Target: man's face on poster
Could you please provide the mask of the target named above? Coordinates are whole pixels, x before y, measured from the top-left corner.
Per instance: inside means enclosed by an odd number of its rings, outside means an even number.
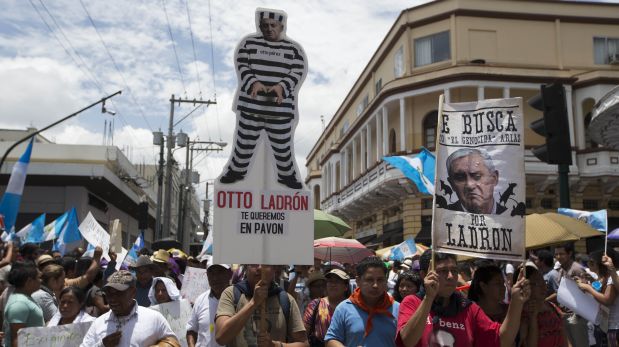
[[[260,22],[260,29],[264,37],[268,41],[279,41],[280,35],[282,31],[283,27],[282,23],[274,19],[268,18],[263,18]]]
[[[494,201],[493,197],[494,189],[498,182],[498,171],[491,172],[480,155],[474,153],[455,159],[451,164],[449,172],[449,181],[465,210],[473,213],[488,214],[492,213]]]

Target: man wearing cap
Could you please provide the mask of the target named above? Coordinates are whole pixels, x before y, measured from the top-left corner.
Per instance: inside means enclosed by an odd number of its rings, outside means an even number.
[[[181,346],[165,318],[158,312],[138,305],[134,299],[136,288],[136,279],[129,271],[121,270],[109,276],[107,284],[102,288],[111,310],[97,318],[92,324],[83,340],[81,347],[103,346],[107,347],[118,346],[150,346],[155,344],[171,346]]]
[[[246,266],[246,279],[224,290],[221,296],[216,315],[216,339],[217,343],[231,347],[283,346],[290,347],[307,347],[307,337],[300,313],[295,300],[291,295],[287,293],[274,282],[274,266],[250,264]],[[266,305],[265,330],[260,329],[260,308],[262,304]]]
[[[140,255],[137,260],[135,267],[135,271],[137,279],[136,288],[136,293],[135,298],[139,306],[150,307],[150,300],[148,296],[149,291],[152,285],[153,277],[153,263],[149,257],[145,255]]]
[[[229,286],[232,275],[231,266],[228,264],[208,264],[207,270],[207,276],[210,287],[210,289],[196,298],[193,308],[191,316],[187,324],[187,339],[188,347],[210,347],[221,346],[215,342],[215,316],[221,294],[225,288]]]
[[[258,8],[255,13],[257,33],[244,37],[237,47],[235,61],[238,83],[234,109],[237,114],[237,122],[233,149],[225,173],[219,179],[221,183],[228,184],[243,180],[251,165],[253,153],[263,130],[266,133],[265,141],[269,142],[277,170],[279,183],[291,189],[302,189],[303,186],[295,169],[293,147],[293,134],[298,120],[297,95],[307,73],[307,59],[301,46],[286,36],[287,15],[284,11]]]

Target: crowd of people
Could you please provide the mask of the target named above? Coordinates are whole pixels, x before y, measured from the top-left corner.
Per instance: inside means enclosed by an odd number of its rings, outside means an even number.
[[[4,346],[17,346],[18,332],[21,328],[55,326],[89,322],[90,326],[82,342],[81,346],[180,346],[181,339],[191,346],[452,346],[616,346],[619,326],[619,277],[614,266],[619,260],[613,250],[592,252],[589,256],[575,255],[572,244],[557,245],[551,251],[544,249],[529,253],[528,260],[520,265],[484,259],[459,261],[455,255],[428,251],[401,261],[385,261],[373,255],[356,264],[342,264],[317,260],[313,266],[285,266],[213,264],[210,256],[188,257],[183,252],[143,249],[134,266],[118,268],[116,254],[110,252],[106,258],[99,246],[89,255],[78,249],[66,256],[43,250],[34,244],[25,244],[17,249],[11,242],[1,246],[0,273],[2,335]],[[186,267],[205,268],[210,288],[194,300],[185,336],[177,336],[161,313],[148,307],[184,299],[180,292]],[[558,303],[557,293],[562,277],[574,278],[580,290],[590,294],[609,313],[607,321],[590,322]]]

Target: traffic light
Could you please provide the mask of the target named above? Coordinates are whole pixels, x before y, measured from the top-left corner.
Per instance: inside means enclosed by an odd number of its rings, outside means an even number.
[[[541,85],[541,93],[528,100],[529,105],[534,108],[543,112],[543,118],[535,121],[530,124],[530,128],[536,133],[545,137],[545,144],[532,149],[533,154],[540,160],[549,164],[559,164],[572,165],[570,133],[564,89],[562,85],[556,83],[551,85]]]

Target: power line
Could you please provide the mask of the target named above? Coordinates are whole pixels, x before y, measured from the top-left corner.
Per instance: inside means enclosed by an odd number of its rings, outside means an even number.
[[[215,75],[216,77],[215,70],[214,48],[213,46],[213,37],[211,12],[211,2],[212,1],[208,0],[209,16],[210,43],[211,49],[211,56],[212,78],[215,103],[217,100],[216,84]],[[221,129],[220,125],[218,107],[216,102],[215,104],[216,118],[217,124],[217,128],[219,136],[219,140],[222,141],[221,134]]]
[[[186,4],[187,19],[188,21],[191,40],[193,52],[195,66],[200,99],[202,98],[202,93],[200,76],[198,66],[197,57],[194,39],[191,22],[189,4],[189,0],[186,0],[185,4]]]
[[[110,52],[108,47],[100,33],[94,21],[88,11],[82,0],[79,0],[81,5],[89,20],[96,32],[100,41],[120,76],[131,97],[132,100],[137,107],[141,115],[149,129],[152,133],[153,130],[148,120],[145,115],[141,105],[137,101],[134,95],[118,65]]]
[[[174,53],[178,70],[185,95],[186,98],[187,96],[187,91],[184,78],[182,72],[181,66],[180,65],[179,58],[177,53],[175,41],[172,32],[167,11],[165,4],[165,0],[162,0],[162,6],[164,11],[168,29],[169,35],[171,40]]]
[[[39,0],[41,4],[51,18],[59,29],[73,50],[74,51],[73,55],[66,46],[62,42],[56,34],[50,25],[45,19],[43,15],[39,10],[34,4],[32,0],[29,0],[30,4],[37,13],[42,22],[44,23],[48,30],[70,58],[73,62],[87,78],[91,79],[91,81],[99,90],[102,94],[106,94],[98,81],[88,68],[83,66],[74,58],[74,54],[79,57],[79,55],[75,49],[67,38],[62,31],[58,24],[42,2],[43,1]]]

